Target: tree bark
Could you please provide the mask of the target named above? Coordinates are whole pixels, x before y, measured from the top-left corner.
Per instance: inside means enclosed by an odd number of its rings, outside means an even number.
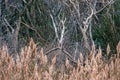
[[[3,38],[5,43],[8,47],[9,52],[12,53],[16,53],[18,48],[18,36],[20,28],[20,18],[23,7],[23,3],[22,0],[0,0],[0,25],[1,23],[0,28],[0,37],[1,37]]]

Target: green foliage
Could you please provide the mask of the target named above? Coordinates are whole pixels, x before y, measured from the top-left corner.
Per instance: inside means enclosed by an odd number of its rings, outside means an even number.
[[[103,47],[103,51],[107,50],[105,48],[109,42],[109,45],[110,43],[113,52],[115,51],[113,50],[117,47],[114,45],[118,45],[117,44],[120,39],[120,22],[119,24],[120,20],[120,14],[119,16],[120,12],[120,1],[118,1],[120,0],[116,1],[114,5],[111,5],[106,8],[99,16],[99,24],[98,24],[94,27],[93,34],[93,38],[95,41],[95,42],[98,46],[102,46]]]

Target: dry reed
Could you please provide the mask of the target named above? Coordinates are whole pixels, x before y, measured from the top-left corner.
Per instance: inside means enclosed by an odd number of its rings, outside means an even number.
[[[62,67],[61,70],[57,70],[55,66],[57,56],[55,54],[54,58],[51,60],[51,64],[48,64],[48,60],[46,55],[45,54],[44,55],[43,48],[39,51],[37,49],[36,45],[32,39],[31,40],[29,46],[26,47],[22,49],[20,55],[16,55],[15,58],[9,55],[7,47],[4,46],[0,51],[0,80],[120,80],[120,42],[118,44],[116,48],[117,52],[116,54],[112,56],[108,59],[103,56],[102,57],[102,52],[100,47],[97,52],[94,45],[93,44],[92,49],[88,57],[83,61],[83,58],[82,54],[81,52],[80,57],[78,60],[77,67],[73,67],[68,59],[66,57],[66,63],[60,66]],[[109,56],[110,50],[110,45],[108,45],[106,51],[107,54],[105,55]],[[84,62],[84,66],[83,63],[83,62]],[[95,54],[96,52],[96,56]]]

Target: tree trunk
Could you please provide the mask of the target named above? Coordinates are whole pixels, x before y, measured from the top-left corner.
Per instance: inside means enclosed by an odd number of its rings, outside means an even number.
[[[16,53],[18,48],[18,36],[20,28],[20,18],[23,7],[23,5],[22,0],[0,0],[0,24],[1,22],[0,29],[0,37],[2,37],[4,39],[5,43],[8,47],[9,52],[12,53]]]

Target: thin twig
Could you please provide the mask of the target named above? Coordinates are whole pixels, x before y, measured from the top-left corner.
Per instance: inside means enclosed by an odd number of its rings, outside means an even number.
[[[14,29],[13,28],[9,23],[5,17],[4,19],[5,23],[9,26],[12,31],[12,33],[14,33]]]
[[[35,32],[38,36],[40,39],[41,40],[45,41],[41,36],[36,29],[33,28],[29,25],[23,22],[20,22],[28,28],[34,31],[35,31]]]
[[[58,50],[58,48],[60,50],[68,56],[72,62],[77,63],[72,57],[70,54],[71,53],[69,53],[65,50],[64,49],[60,49],[61,48],[57,47],[55,48],[54,48],[46,52],[45,51],[45,55],[47,55],[52,52]]]
[[[46,52],[45,51],[45,55],[49,55],[48,54],[59,49],[59,47],[55,48],[54,48]]]
[[[112,0],[102,8],[94,13],[95,14],[97,14],[104,10],[105,8],[111,4],[113,4],[115,1]]]
[[[77,63],[72,57],[70,54],[71,53],[69,53],[65,50],[64,49],[62,50],[63,52],[64,53],[70,58],[72,62]]]

